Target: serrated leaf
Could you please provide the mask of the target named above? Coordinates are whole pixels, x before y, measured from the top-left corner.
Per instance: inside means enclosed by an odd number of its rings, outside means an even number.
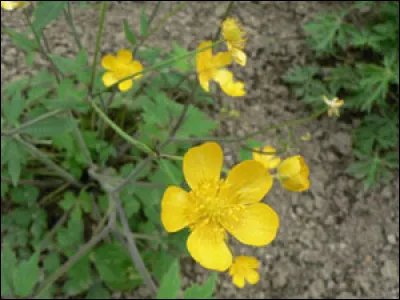
[[[26,51],[27,52],[31,52],[36,51],[34,50],[38,48],[38,45],[36,41],[29,38],[27,36],[9,28],[7,28],[7,32],[10,36],[11,40],[13,41],[16,46]]]
[[[217,279],[217,274],[215,271],[207,280],[203,285],[200,285],[196,284],[189,288],[184,292],[184,299],[211,299],[212,296],[216,285]]]
[[[100,283],[97,283],[90,287],[86,296],[86,299],[111,299],[111,295],[109,291]]]
[[[62,14],[67,3],[67,1],[40,1],[38,7],[34,11],[33,16],[34,20],[32,25],[33,25],[34,30],[38,33],[54,20],[58,18]]]
[[[24,110],[25,103],[25,99],[22,97],[21,93],[15,93],[12,98],[10,102],[6,102],[4,105],[4,110],[5,116],[10,123],[14,125],[18,124],[19,123],[19,119],[21,115]]]
[[[39,280],[39,257],[40,253],[36,252],[26,261],[21,262],[18,267],[14,270],[13,275],[14,287],[16,295],[22,297],[26,297],[32,294],[34,288]]]
[[[12,296],[13,294],[13,280],[12,275],[15,269],[17,261],[14,253],[8,244],[6,244],[2,247],[1,256],[1,295],[4,296]]]
[[[59,254],[55,252],[52,252],[45,256],[44,261],[43,260],[44,267],[47,273],[47,276],[49,276],[57,270],[61,265],[61,259]]]
[[[179,263],[176,259],[171,265],[167,272],[164,275],[160,283],[160,284],[159,288],[157,292],[156,299],[177,299],[180,289],[181,282],[180,281],[180,276]]]
[[[77,124],[71,119],[63,117],[53,117],[41,121],[21,130],[21,133],[27,134],[32,136],[38,138],[54,137],[62,134],[67,133],[72,131]]]
[[[120,244],[115,243],[111,244],[106,244],[93,251],[91,258],[101,278],[111,289],[126,290],[133,288],[141,283],[141,280],[134,270],[132,262],[125,249]]]
[[[132,46],[135,46],[136,44],[136,37],[130,28],[128,23],[127,20],[124,20],[124,30],[126,39],[130,42]]]
[[[68,278],[66,282],[64,283],[63,288],[64,293],[70,296],[74,296],[79,294],[88,289],[91,283],[89,255],[84,256],[77,262],[71,267],[67,274]]]

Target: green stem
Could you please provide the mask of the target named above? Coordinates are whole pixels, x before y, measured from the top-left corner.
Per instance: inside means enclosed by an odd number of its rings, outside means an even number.
[[[60,167],[34,146],[20,138],[20,137],[17,136],[13,138],[26,147],[35,156],[46,165],[51,168],[61,177],[65,179],[76,187],[80,188],[82,185],[69,173],[65,170]]]
[[[285,127],[289,127],[298,125],[309,122],[318,117],[327,111],[325,107],[324,109],[320,110],[308,117],[291,121],[279,123],[275,125],[270,125],[263,127],[257,131],[246,135],[242,137],[235,137],[221,138],[215,137],[193,138],[182,139],[180,138],[174,138],[173,141],[186,142],[193,142],[212,141],[223,142],[227,143],[236,142],[242,142],[261,134],[269,130],[277,129]]]
[[[83,137],[82,133],[77,124],[77,126],[74,127],[74,132],[77,138],[79,144],[90,166],[94,165],[94,163],[91,157],[90,151],[89,150]],[[73,120],[74,120],[74,117],[70,111],[69,113],[69,117]]]
[[[66,19],[72,30],[72,33],[76,43],[79,50],[82,50],[83,48],[82,43],[77,32],[75,24],[73,19],[71,7],[71,4],[68,0],[66,9],[64,12]]]
[[[19,127],[9,131],[2,132],[1,135],[2,136],[11,136],[16,134],[25,129],[42,121],[62,113],[66,111],[62,109],[59,109],[42,115],[38,117],[19,126]]]
[[[98,57],[100,50],[101,39],[102,37],[104,26],[106,13],[107,11],[108,2],[104,1],[102,4],[102,8],[101,11],[99,28],[96,42],[96,46],[94,55],[94,59],[92,69],[92,74],[89,89],[89,93],[91,94],[93,90],[96,75],[97,67],[97,63]]]
[[[152,148],[151,150],[148,146],[133,138],[129,135],[115,123],[93,102],[95,101],[91,101],[92,106],[99,116],[124,139],[129,142],[133,145],[147,153],[153,153]]]

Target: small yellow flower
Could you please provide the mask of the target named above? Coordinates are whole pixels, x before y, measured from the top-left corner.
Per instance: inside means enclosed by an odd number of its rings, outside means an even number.
[[[309,189],[310,184],[308,176],[309,176],[309,169],[302,156],[298,156],[294,156],[286,159],[279,165],[278,170],[278,176],[277,176],[280,181],[282,186],[287,189],[294,192],[301,192]]]
[[[278,166],[280,162],[280,158],[275,155],[276,151],[276,149],[270,146],[266,146],[263,148],[258,148],[254,149],[253,154],[252,152],[253,159],[263,164],[266,169],[274,169]],[[265,152],[265,155],[264,153],[256,152],[259,151]]]
[[[243,51],[247,42],[246,33],[243,29],[240,23],[237,19],[231,18],[227,18],[222,24],[222,30],[223,36],[226,42],[228,49],[232,56],[235,62],[236,62],[242,66],[246,66],[247,57],[244,51]]]
[[[11,11],[17,8],[22,8],[26,6],[27,4],[27,2],[25,1],[1,1],[1,7],[6,10]]]
[[[249,284],[253,285],[258,284],[260,277],[257,271],[259,267],[259,261],[255,257],[243,256],[238,256],[230,268],[229,273],[235,286],[239,288],[244,288],[246,280]]]
[[[183,173],[191,191],[187,192],[176,185],[168,187],[164,194],[161,205],[161,220],[167,232],[177,232],[186,227],[190,228],[191,232],[187,242],[188,251],[194,259],[205,268],[220,271],[225,271],[232,265],[232,254],[226,242],[228,232],[241,242],[248,245],[257,246],[264,246],[270,243],[275,239],[279,225],[279,218],[276,212],[268,205],[260,202],[269,191],[274,180],[261,163],[251,160],[245,161],[235,166],[229,173],[226,179],[220,179],[223,162],[223,151],[217,143],[209,142],[192,148],[185,154],[183,161]]]
[[[118,53],[116,57],[112,55],[107,55],[103,57],[102,62],[102,66],[109,71],[104,74],[102,79],[105,86],[108,87],[113,85],[120,80],[136,73],[142,72],[143,68],[142,64],[138,61],[132,60],[133,59],[131,51],[125,49],[121,49]],[[128,79],[118,84],[120,91],[127,91],[132,88],[133,84],[133,79]],[[138,79],[143,75],[139,74],[133,78]]]
[[[323,98],[324,102],[328,105],[329,109],[328,110],[328,115],[330,116],[334,115],[338,117],[339,115],[340,117],[339,108],[344,104],[344,100],[340,99],[337,97],[335,97],[331,100],[328,99],[327,96],[323,96]]]
[[[308,131],[305,135],[301,136],[300,140],[301,138],[301,140],[307,142],[305,141],[310,141],[311,139],[311,133],[309,132]]]
[[[205,48],[208,48],[197,53],[196,58],[196,65],[200,84],[205,91],[209,92],[209,82],[212,80],[216,81],[227,95],[234,97],[239,97],[245,95],[244,83],[239,81],[234,82],[233,73],[224,68],[232,63],[232,58],[230,52],[224,52],[218,53],[214,56],[212,52],[212,41],[206,41],[199,44],[198,50]]]

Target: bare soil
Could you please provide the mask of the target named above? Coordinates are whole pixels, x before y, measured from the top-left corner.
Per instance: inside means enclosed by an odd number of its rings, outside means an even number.
[[[351,143],[351,130],[357,124],[357,120],[335,120],[324,116],[308,124],[296,128],[294,137],[299,137],[310,131],[311,141],[300,142],[295,152],[303,155],[310,167],[311,188],[308,192],[296,194],[285,191],[276,183],[264,201],[280,214],[281,224],[277,239],[269,246],[261,248],[250,248],[235,243],[233,252],[257,256],[262,262],[260,284],[236,290],[226,274],[220,274],[216,298],[226,299],[303,298],[336,298],[395,299],[399,297],[399,177],[397,173],[389,185],[376,187],[373,191],[365,192],[362,183],[347,175],[345,169],[352,160]],[[301,118],[310,114],[309,108],[295,98],[280,77],[295,64],[302,64],[313,59],[305,43],[302,25],[318,12],[334,11],[350,3],[331,1],[238,1],[232,14],[241,19],[248,33],[248,64],[245,69],[239,69],[235,76],[245,81],[248,94],[242,99],[235,99],[220,95],[212,116],[217,116],[221,106],[239,110],[241,114],[239,119],[224,121],[218,133],[222,136],[239,135],[250,132],[268,124]],[[170,48],[172,41],[190,49],[195,49],[200,40],[210,39],[227,7],[228,2],[190,2],[153,37],[149,44]],[[102,44],[102,54],[113,52],[117,49],[129,45],[125,41],[122,22],[125,18],[138,33],[142,6],[149,14],[155,2],[113,2],[107,16],[105,33]],[[7,82],[27,72],[24,66],[24,57],[10,42],[8,38],[1,35],[1,82]],[[77,50],[66,22],[62,19],[45,29],[55,53],[72,56]],[[98,14],[94,9],[74,9],[78,30],[83,36],[84,45],[93,53],[97,30]],[[203,281],[209,273],[190,259],[183,259],[184,284]],[[1,19],[6,26],[20,28],[24,25],[17,13],[6,13],[2,10]],[[224,144],[227,161],[231,164],[239,160],[237,148],[234,144]],[[277,145],[276,133],[270,132],[257,138],[267,144]],[[178,2],[163,2],[160,16],[172,8]],[[133,297],[145,298],[147,294],[145,289],[140,289]],[[284,136],[286,131],[277,132]]]

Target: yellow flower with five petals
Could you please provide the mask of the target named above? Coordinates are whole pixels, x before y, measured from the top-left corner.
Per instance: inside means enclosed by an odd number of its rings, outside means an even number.
[[[200,84],[205,91],[209,92],[209,84],[211,80],[216,81],[227,95],[234,97],[244,96],[246,93],[244,89],[244,83],[239,81],[234,81],[233,73],[225,68],[232,63],[232,55],[228,52],[220,52],[213,56],[211,45],[212,47],[212,41],[205,41],[200,44],[198,48],[199,51],[196,56],[196,67]],[[204,47],[205,49],[201,51]]]
[[[235,166],[229,173],[226,179],[220,179],[223,162],[223,151],[217,143],[209,142],[190,149],[185,155],[183,161],[183,173],[191,191],[187,192],[179,187],[175,186],[168,187],[164,194],[161,205],[161,220],[167,232],[177,232],[186,227],[190,228],[191,232],[187,242],[188,251],[195,260],[205,268],[220,271],[225,271],[232,265],[232,254],[226,242],[228,232],[242,243],[254,246],[264,246],[270,243],[275,239],[279,226],[279,216],[268,204],[260,203],[271,187],[274,180],[261,163],[251,160],[245,161]]]
[[[234,262],[230,268],[229,273],[235,286],[239,288],[243,288],[246,282],[252,285],[254,285],[258,283],[260,279],[259,273],[256,271],[259,267],[259,261],[255,257],[245,256],[236,257]]]
[[[115,84],[119,81],[131,75],[142,72],[143,68],[142,64],[138,61],[133,60],[132,52],[126,49],[122,49],[118,51],[117,56],[111,55],[107,55],[103,57],[102,62],[102,66],[108,71],[103,75],[102,79],[105,86],[107,87],[111,86]],[[133,84],[133,79],[138,79],[142,77],[142,74],[138,74],[132,78],[127,79],[119,83],[118,88],[119,86],[120,91],[127,91],[132,88]]]
[[[247,41],[246,34],[238,20],[234,18],[227,18],[222,24],[222,33],[225,41],[227,45],[228,49],[232,56],[235,62],[241,65],[241,66],[245,66],[247,61],[247,57],[244,51],[243,51]]]

